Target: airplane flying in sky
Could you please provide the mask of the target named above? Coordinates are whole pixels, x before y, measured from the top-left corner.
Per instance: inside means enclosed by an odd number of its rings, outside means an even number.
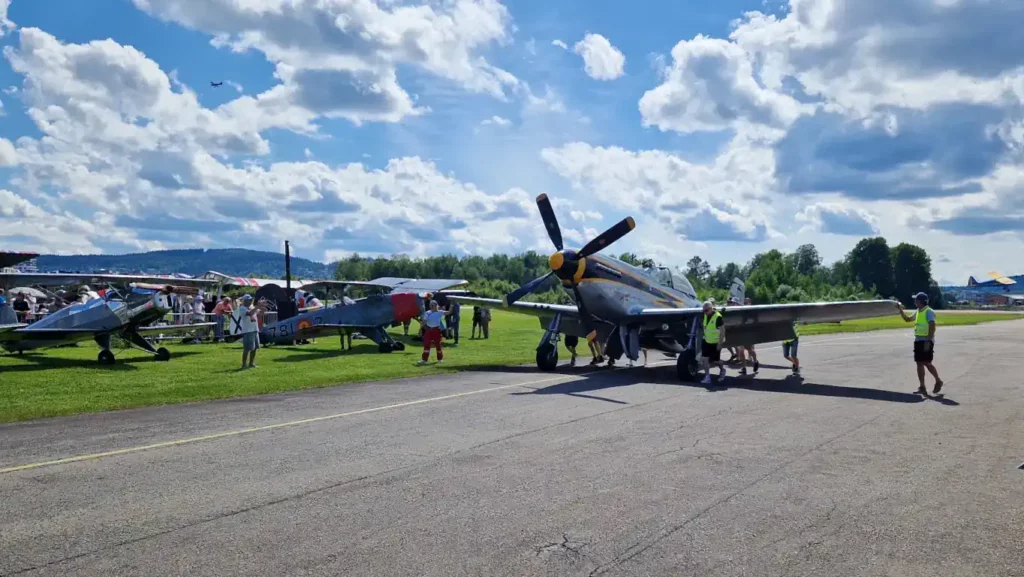
[[[1017,282],[1014,278],[1004,275],[997,271],[992,271],[987,274],[992,280],[979,282],[973,276],[969,277],[967,286],[971,288],[1001,288],[1007,292],[1016,286]]]
[[[219,87],[223,85],[223,81],[219,82],[215,82],[211,81],[210,84],[211,87]]]
[[[622,220],[577,250],[564,248],[561,232],[549,199],[543,194],[536,198],[540,213],[556,251],[548,258],[551,272],[520,287],[501,300],[456,296],[450,298],[463,304],[505,308],[511,311],[538,316],[545,332],[537,349],[536,362],[541,370],[553,370],[557,367],[559,333],[607,342],[606,351],[610,359],[616,360],[624,354],[631,360],[637,361],[641,348],[677,353],[677,374],[684,380],[695,380],[699,371],[698,351],[702,335],[702,304],[690,282],[684,276],[665,267],[641,269],[599,252],[634,229],[635,223],[631,217]],[[794,338],[794,323],[829,322],[890,315],[897,313],[897,302],[889,300],[738,306],[718,306],[726,327],[727,345],[735,347]],[[521,298],[536,290],[552,276],[558,279],[575,304],[567,305],[520,302]]]
[[[171,310],[170,294],[194,294],[197,289],[164,285],[135,284],[131,292],[121,299],[115,291],[110,291],[102,298],[95,298],[86,303],[69,306],[50,314],[31,324],[2,324],[7,321],[0,318],[0,346],[9,351],[19,353],[30,350],[53,347],[93,339],[101,348],[97,360],[102,364],[114,364],[115,356],[111,349],[112,336],[118,338],[129,347],[136,347],[154,355],[157,360],[164,361],[171,359],[167,348],[156,348],[143,337],[147,334],[154,333],[171,334],[211,328],[214,323],[201,323],[182,325],[147,326],[165,317]]]

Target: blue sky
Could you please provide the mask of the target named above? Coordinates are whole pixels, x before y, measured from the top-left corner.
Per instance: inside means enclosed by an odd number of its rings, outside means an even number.
[[[745,261],[758,252],[813,242],[828,260],[839,259],[860,237],[876,234],[925,246],[933,257],[936,276],[947,283],[996,269],[1015,274],[1024,225],[1020,152],[1024,143],[1024,42],[1008,23],[1022,21],[1024,7],[980,0],[864,0],[840,10],[841,0],[562,2],[476,0],[303,2],[296,0],[1,0],[4,57],[0,65],[0,248],[68,253],[129,252],[161,248],[239,246],[278,250],[286,237],[306,257],[327,260],[350,253],[427,255],[551,250],[532,201],[542,191],[552,196],[569,244],[579,244],[629,213],[639,228],[616,246],[679,266],[696,253],[715,264]]]

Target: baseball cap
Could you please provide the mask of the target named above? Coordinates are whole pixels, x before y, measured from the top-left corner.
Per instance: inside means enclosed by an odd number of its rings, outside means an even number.
[[[254,298],[251,295],[247,294],[242,296],[242,300],[245,301],[250,301]]]
[[[914,295],[915,300],[916,299],[927,301],[929,298],[927,294],[923,292],[920,292]]]

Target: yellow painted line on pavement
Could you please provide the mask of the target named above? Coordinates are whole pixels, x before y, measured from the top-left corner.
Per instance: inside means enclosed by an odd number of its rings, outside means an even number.
[[[103,458],[183,445],[265,431],[367,414],[394,409],[448,400],[513,388],[529,387],[535,385],[557,381],[572,381],[598,371],[589,371],[578,375],[563,375],[525,382],[505,385],[403,402],[353,411],[303,419],[200,436],[114,450],[20,465],[0,469],[0,474],[4,474]],[[674,364],[676,360],[670,360],[643,365],[614,367],[614,371]],[[838,341],[859,340],[864,336],[854,336],[807,343],[801,346],[819,345]],[[761,350],[781,348],[780,346],[771,346]]]

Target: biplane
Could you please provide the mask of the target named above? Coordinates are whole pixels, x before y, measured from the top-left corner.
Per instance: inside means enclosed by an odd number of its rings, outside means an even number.
[[[466,280],[444,279],[418,279],[387,277],[366,281],[325,280],[321,281],[302,281],[298,284],[304,291],[325,290],[345,291],[351,287],[363,287],[378,293],[354,300],[345,298],[341,303],[282,317],[280,313],[291,306],[290,298],[280,286],[275,284],[264,284],[257,293],[258,300],[263,292],[264,297],[287,299],[272,303],[279,315],[277,320],[262,327],[260,331],[260,342],[266,344],[281,344],[336,334],[343,338],[346,334],[358,332],[374,342],[382,353],[404,350],[404,343],[395,340],[387,333],[387,328],[417,317],[424,311],[424,298],[440,291],[467,284]],[[240,324],[233,320],[229,333],[238,334],[241,330]]]

